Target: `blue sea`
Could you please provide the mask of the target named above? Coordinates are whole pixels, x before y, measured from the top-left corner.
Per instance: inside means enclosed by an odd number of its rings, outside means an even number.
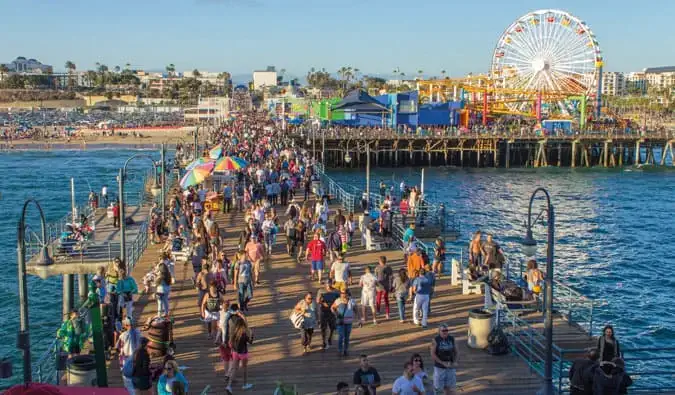
[[[0,254],[5,260],[0,267],[0,358],[8,357],[14,360],[14,379],[21,379],[21,354],[16,348],[19,317],[17,275],[17,225],[25,198],[36,198],[44,211],[47,222],[57,221],[71,210],[71,176],[75,182],[76,199],[78,203],[86,203],[90,189],[99,194],[103,185],[107,184],[110,197],[117,196],[117,176],[126,159],[141,150],[107,149],[95,150],[17,151],[0,153],[0,167],[2,174],[0,181]],[[62,277],[53,277],[46,280],[31,276],[28,279],[30,334],[34,361],[38,359],[53,339],[61,321]],[[136,158],[129,163],[125,192],[140,191],[143,177],[152,165],[147,158]],[[27,211],[27,221],[35,231],[40,229],[39,213],[35,205],[30,205]],[[144,154],[150,155],[155,160],[159,159],[159,150],[144,150]],[[5,386],[7,380],[0,380],[0,387]]]
[[[483,169],[427,168],[425,172],[425,191],[435,202],[446,202],[446,207],[455,211],[460,222],[461,236],[456,248],[466,247],[471,234],[477,230],[492,233],[511,258],[522,261],[525,257],[520,252],[520,240],[525,234],[529,198],[536,187],[544,187],[550,192],[556,215],[555,248],[555,278],[593,299],[606,300],[608,304],[594,312],[594,328],[609,323],[613,325],[624,348],[653,347],[675,347],[675,308],[671,302],[675,296],[675,218],[675,172],[672,168],[618,169]],[[421,185],[421,169],[397,168],[393,169],[377,169],[371,173],[371,192],[379,191],[379,182],[383,181],[397,190],[401,179],[409,185]],[[365,190],[365,175],[363,171],[329,171],[329,175],[339,182]],[[534,228],[534,236],[539,242],[537,257],[541,267],[545,267],[546,226],[539,225]],[[540,203],[532,210],[535,216],[544,205]]]
[[[668,169],[656,170],[484,169],[433,168],[425,171],[425,188],[434,200],[445,202],[447,207],[456,211],[461,225],[461,235],[457,246],[464,245],[475,230],[491,232],[512,258],[521,259],[518,241],[523,236],[530,194],[537,187],[545,187],[551,194],[556,213],[555,277],[589,297],[606,300],[609,304],[595,313],[596,324],[612,323],[624,347],[675,347],[675,309],[671,302],[675,294],[675,242],[671,235],[675,233],[675,221],[671,215],[675,210],[675,171]],[[116,174],[127,158],[139,150],[101,150],[21,151],[0,154],[0,168],[4,170],[0,183],[0,255],[6,258],[0,270],[0,357],[14,357],[15,377],[20,377],[20,355],[15,348],[18,325],[18,300],[16,260],[16,226],[24,198],[33,197],[39,200],[49,222],[61,218],[70,208],[70,177],[75,177],[77,201],[84,202],[91,188],[98,192],[105,182],[113,195],[116,191]],[[33,356],[37,359],[53,338],[61,318],[61,278],[39,279],[32,276],[29,280],[30,322]],[[375,169],[372,176],[373,192],[381,179],[396,187],[402,178],[409,186],[421,183],[419,168]],[[329,170],[329,174],[337,180],[362,189],[365,185],[364,171]],[[147,159],[132,160],[130,173],[139,175],[131,178],[127,190],[140,188],[140,176],[151,165]],[[545,226],[535,227],[535,236],[540,242],[539,261],[544,262]],[[37,210],[30,206],[28,213],[32,223],[36,226]],[[148,155],[159,158],[157,150],[147,150]]]

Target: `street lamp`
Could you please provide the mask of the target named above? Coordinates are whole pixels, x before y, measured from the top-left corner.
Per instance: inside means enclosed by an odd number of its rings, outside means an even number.
[[[348,164],[350,163],[352,159],[351,155],[347,152],[344,157],[344,161]]]
[[[540,393],[546,395],[553,395],[553,389],[552,375],[553,367],[553,320],[552,316],[553,304],[553,276],[554,264],[553,260],[554,248],[555,217],[554,210],[548,191],[540,187],[535,190],[531,195],[528,209],[528,220],[525,238],[521,241],[524,253],[529,256],[535,256],[537,242],[533,239],[532,227],[542,216],[545,212],[547,215],[547,249],[546,266],[545,289],[545,345],[546,351],[544,377],[544,386]],[[532,208],[536,195],[540,192],[545,195],[547,206],[537,216],[533,222],[532,218]]]
[[[149,159],[152,163],[154,173],[156,174],[158,163],[156,163],[150,155],[139,153],[132,156],[125,161],[123,168],[120,169],[118,177],[119,195],[120,229],[120,257],[126,266],[128,263],[126,257],[126,239],[125,230],[126,226],[125,219],[124,186],[128,165],[131,160],[141,157]],[[155,177],[153,177],[153,184],[151,188],[151,193],[155,196],[162,194],[161,198],[163,202],[165,198],[162,193],[164,189],[159,186]],[[165,167],[161,164],[162,169]],[[129,270],[128,265],[126,270]]]
[[[29,330],[28,305],[28,297],[26,267],[25,254],[26,256],[25,233],[26,229],[25,218],[26,212],[30,203],[34,203],[40,214],[42,234],[42,250],[37,262],[38,265],[48,266],[54,262],[48,254],[46,222],[43,211],[39,203],[34,199],[29,199],[24,202],[21,216],[18,222],[17,229],[17,252],[18,274],[20,313],[20,325],[17,343],[18,348],[22,349],[23,353],[23,367],[24,383],[30,383],[32,379]]]

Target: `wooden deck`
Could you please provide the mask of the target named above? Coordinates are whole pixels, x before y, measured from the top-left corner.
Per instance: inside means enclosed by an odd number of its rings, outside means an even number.
[[[459,347],[458,394],[523,394],[536,392],[540,385],[540,378],[529,370],[524,362],[514,355],[492,356],[483,351],[466,347],[468,311],[483,304],[483,297],[476,295],[462,296],[460,287],[451,287],[449,277],[440,278],[432,304],[432,311],[428,329],[424,330],[409,323],[402,324],[398,322],[396,305],[392,303],[392,318],[388,321],[381,315],[376,326],[369,321],[363,328],[353,328],[349,358],[339,358],[335,346],[322,352],[320,333],[315,333],[312,352],[303,357],[299,334],[288,321],[290,310],[306,290],[316,291],[320,286],[308,279],[308,267],[286,257],[284,236],[280,236],[270,264],[266,264],[250,307],[249,321],[254,330],[256,339],[250,350],[249,381],[256,386],[248,392],[259,394],[272,394],[277,381],[296,385],[300,394],[322,394],[335,393],[336,383],[340,381],[351,383],[353,373],[358,367],[358,356],[363,353],[368,354],[372,364],[380,373],[382,380],[381,394],[389,391],[395,379],[402,374],[404,362],[414,353],[422,354],[428,374],[432,371],[429,345],[440,323],[448,323]],[[175,321],[174,335],[177,348],[176,357],[190,383],[190,393],[199,393],[209,385],[209,394],[224,394],[223,365],[199,318],[195,289],[190,285],[191,267],[176,267],[177,284],[172,289],[170,305]],[[363,272],[363,266],[376,263],[378,255],[386,255],[394,268],[402,264],[402,253],[398,251],[365,251],[360,244],[360,237],[357,232],[354,246],[347,255],[347,260],[354,266],[353,275],[356,280]],[[215,218],[227,234],[226,245],[229,258],[233,255],[239,230],[244,221],[241,214],[218,214]],[[134,270],[133,277],[140,283],[141,278],[157,260],[159,246],[150,245]],[[143,322],[156,313],[156,304],[143,295],[137,304],[138,322]],[[114,360],[109,368],[110,386],[122,386],[119,368]],[[241,394],[241,371],[233,391]],[[236,301],[236,293],[228,288],[228,296]],[[352,286],[353,293],[357,298],[361,291]],[[411,316],[412,307],[407,305],[407,317]],[[556,327],[568,324],[559,322]]]
[[[119,228],[113,227],[113,220],[107,217],[106,208],[97,208],[93,214],[94,218],[95,230],[92,236],[87,243],[87,248],[81,253],[67,254],[53,253],[54,264],[47,266],[36,265],[36,256],[27,262],[27,273],[45,278],[56,275],[69,274],[94,274],[100,266],[105,266],[110,260],[110,256],[120,256]],[[151,205],[130,206],[125,209],[125,216],[133,220],[133,224],[126,225],[127,245],[131,244],[138,234],[141,224],[147,219]],[[58,240],[50,244],[50,251],[57,251]]]

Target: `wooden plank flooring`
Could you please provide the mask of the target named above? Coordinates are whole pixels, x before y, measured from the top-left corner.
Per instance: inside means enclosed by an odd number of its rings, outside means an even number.
[[[349,358],[339,358],[335,346],[327,351],[320,350],[321,340],[320,333],[315,333],[312,352],[303,356],[299,333],[291,325],[288,319],[290,311],[306,290],[316,291],[320,286],[308,279],[308,267],[297,263],[286,256],[284,236],[279,236],[270,265],[266,264],[261,277],[262,284],[256,288],[249,312],[250,325],[254,328],[256,340],[250,349],[249,381],[256,386],[248,392],[258,394],[272,394],[277,381],[296,385],[301,394],[322,394],[335,393],[336,383],[340,381],[351,383],[352,374],[358,367],[358,355],[365,352],[382,377],[381,393],[388,393],[393,382],[402,372],[403,363],[415,352],[420,353],[425,361],[428,374],[432,371],[428,347],[438,325],[443,322],[449,325],[459,347],[458,394],[533,394],[540,385],[540,378],[529,371],[525,363],[514,355],[492,356],[483,351],[466,347],[468,310],[482,306],[483,297],[475,295],[463,296],[459,287],[450,287],[448,277],[442,278],[437,286],[428,329],[424,330],[409,323],[398,323],[396,305],[392,303],[392,319],[386,320],[381,316],[376,326],[369,322],[362,328],[353,328]],[[210,394],[224,394],[223,365],[199,318],[195,290],[189,282],[192,271],[188,264],[183,270],[176,268],[177,283],[172,289],[170,305],[175,321],[174,334],[179,365],[186,366],[185,374],[190,383],[190,393],[198,393],[210,385]],[[385,255],[395,268],[402,264],[402,253],[398,251],[365,251],[360,245],[360,237],[357,232],[354,246],[347,255],[347,260],[352,264],[355,281],[363,272],[363,266],[376,263],[378,255]],[[226,233],[226,246],[229,258],[234,254],[239,231],[244,222],[242,214],[226,214],[218,213],[215,218]],[[143,276],[157,260],[159,247],[150,245],[132,274],[140,284]],[[143,295],[137,304],[138,322],[143,322],[156,313],[156,304]],[[111,386],[122,386],[118,364],[112,361],[109,378]],[[234,393],[241,393],[241,372],[239,372]],[[236,293],[229,288],[227,297],[236,301]],[[357,298],[360,293],[357,287],[352,287],[352,292]],[[411,315],[412,307],[407,304],[407,318]]]

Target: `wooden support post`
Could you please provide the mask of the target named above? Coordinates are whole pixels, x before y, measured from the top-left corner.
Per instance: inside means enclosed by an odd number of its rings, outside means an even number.
[[[493,141],[493,165],[496,169],[498,166],[498,162],[499,156],[498,158],[499,146],[499,140],[495,139]]]
[[[624,148],[623,143],[619,144],[619,150],[618,165],[619,167],[623,166]]]
[[[575,139],[573,142],[572,140],[571,153],[571,168],[575,168],[576,166],[576,162],[577,146],[577,142]]]
[[[557,150],[558,155],[557,162],[557,167],[561,167],[562,163],[562,144],[560,143],[558,143]]]
[[[464,150],[462,146],[460,149],[460,167],[463,167],[463,162]]]
[[[505,168],[509,168],[510,166],[510,141],[508,140],[506,140],[505,145],[506,143],[505,150]]]
[[[640,164],[640,140],[637,140],[636,142],[635,149],[635,153],[634,157],[635,157],[634,161],[634,165],[636,165]]]
[[[582,144],[582,166],[589,167],[590,167],[589,152],[588,153],[589,149],[588,145]]]
[[[395,154],[395,163],[397,167],[399,164],[399,153],[398,149],[396,149]]]
[[[603,167],[607,168],[608,167],[609,151],[609,142],[607,139],[604,143],[603,152]]]

